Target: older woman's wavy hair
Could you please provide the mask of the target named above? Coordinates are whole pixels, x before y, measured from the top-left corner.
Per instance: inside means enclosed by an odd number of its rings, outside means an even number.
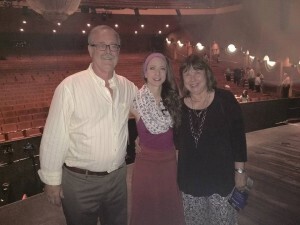
[[[217,87],[217,83],[212,71],[208,64],[207,64],[203,58],[197,55],[193,54],[189,56],[185,59],[185,60],[180,67],[179,71],[180,81],[180,86],[182,97],[185,97],[190,96],[190,92],[184,87],[183,76],[183,74],[192,68],[195,70],[204,70],[205,72],[205,76],[207,83],[207,90],[210,91],[214,90]]]

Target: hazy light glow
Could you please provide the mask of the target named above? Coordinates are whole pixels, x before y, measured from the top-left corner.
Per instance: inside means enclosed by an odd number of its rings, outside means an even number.
[[[87,32],[84,30],[82,30],[82,33],[85,34]]]
[[[265,56],[264,56],[263,60],[265,61],[269,61],[269,56],[267,55]]]
[[[169,24],[166,24],[167,29],[169,26]]]
[[[53,33],[56,33],[56,31],[57,30],[53,29]]]
[[[250,54],[249,58],[252,60],[254,60],[255,56],[251,56]]]
[[[276,62],[274,61],[267,61],[267,63],[270,67],[274,67],[276,64]]]
[[[115,27],[118,28],[120,26],[117,24],[115,24]]]
[[[196,45],[197,49],[200,51],[201,51],[205,48],[204,47],[199,41]]]
[[[166,41],[169,46],[171,43],[171,41],[167,38],[166,37]]]
[[[235,45],[231,44],[229,44],[227,48],[229,52],[229,53],[233,53],[236,52],[237,49],[236,49]]]
[[[61,23],[59,22],[56,24],[59,26],[61,26]]]
[[[177,43],[179,47],[183,47],[184,44],[180,42],[182,41],[178,40]]]
[[[160,30],[157,32],[160,34],[163,32]]]
[[[19,31],[24,32],[24,29],[22,28],[19,29],[21,30]]]
[[[87,26],[88,27],[90,27],[92,25],[88,23]]]
[[[268,70],[266,71],[270,71],[275,67],[276,63],[275,61],[270,61],[269,57],[266,55],[263,60],[264,60],[266,69]]]
[[[144,24],[141,24],[141,28],[144,28]]]
[[[24,24],[28,23],[24,20],[21,22]]]
[[[138,34],[138,31],[133,32],[136,34]]]

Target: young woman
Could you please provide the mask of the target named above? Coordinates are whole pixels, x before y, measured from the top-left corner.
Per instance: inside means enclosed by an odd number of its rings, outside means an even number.
[[[139,91],[134,101],[132,112],[135,116],[139,138],[139,143],[141,151],[137,153],[133,170],[132,185],[132,213],[130,223],[132,225],[180,225],[184,224],[183,210],[181,196],[177,185],[176,178],[177,166],[175,149],[173,139],[173,128],[179,126],[180,122],[180,109],[178,92],[174,80],[171,68],[165,56],[159,53],[152,53],[146,58],[143,68],[143,75],[146,82]]]

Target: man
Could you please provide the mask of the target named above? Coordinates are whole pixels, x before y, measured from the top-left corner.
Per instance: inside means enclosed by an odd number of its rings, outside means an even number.
[[[128,134],[127,126],[129,110],[137,89],[135,85],[125,78],[116,74],[114,70],[118,61],[120,46],[120,38],[117,32],[108,26],[102,25],[92,29],[88,38],[88,49],[92,62],[87,70],[82,71],[66,78],[55,90],[40,147],[40,156],[41,168],[39,172],[40,178],[45,184],[45,194],[50,202],[58,206],[62,205],[68,225],[96,225],[99,217],[101,224],[114,225],[127,225],[127,196],[125,159]]]
[[[248,80],[249,90],[250,88],[253,92],[255,88],[255,76],[256,78],[255,73],[253,69],[254,68],[248,68]]]
[[[289,96],[289,92],[291,84],[291,80],[290,76],[286,73],[284,73],[283,76],[283,78],[281,86],[282,86],[281,95],[282,98],[288,98]]]

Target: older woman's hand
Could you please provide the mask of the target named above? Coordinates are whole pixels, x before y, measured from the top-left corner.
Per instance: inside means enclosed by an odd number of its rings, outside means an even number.
[[[236,188],[240,189],[238,190],[243,190],[245,188],[247,181],[247,176],[245,172],[243,173],[237,173],[236,171],[235,176],[235,184]]]

